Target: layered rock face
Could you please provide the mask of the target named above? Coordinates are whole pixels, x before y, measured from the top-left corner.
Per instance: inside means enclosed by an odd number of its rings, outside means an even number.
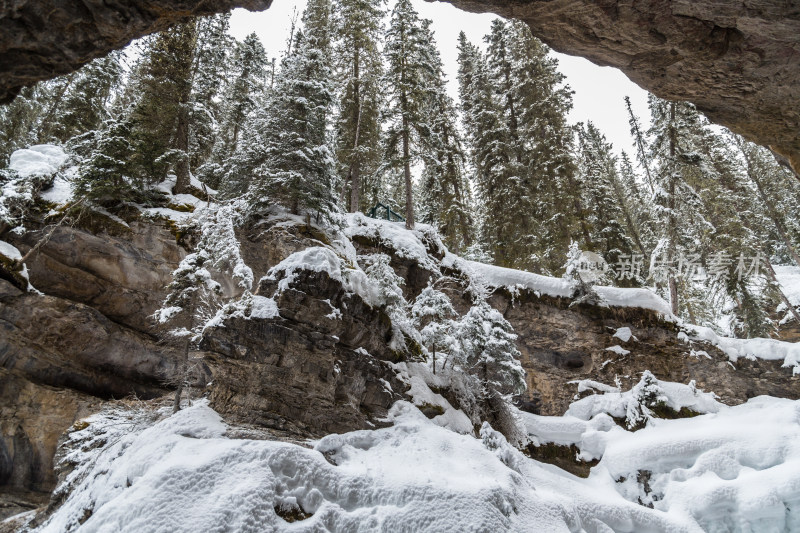
[[[500,290],[492,297],[492,304],[501,311],[519,336],[517,343],[528,384],[527,399],[529,410],[545,415],[562,415],[575,399],[578,389],[572,382],[589,379],[613,386],[618,379],[624,391],[637,384],[645,368],[662,380],[684,383],[694,380],[699,389],[716,393],[724,404],[737,405],[754,396],[763,395],[794,398],[798,396],[798,380],[789,369],[781,367],[782,361],[740,359],[734,365],[721,350],[706,343],[681,340],[675,325],[664,321],[652,311],[633,308],[601,308],[589,306],[569,307],[569,302],[559,298],[538,297],[530,293],[523,292],[512,297],[506,290]],[[629,327],[633,336],[627,342],[614,335],[620,327]]]
[[[132,223],[130,227],[121,229],[115,224],[108,224],[115,230],[59,228],[48,242],[27,264],[32,285],[46,294],[26,292],[4,280],[0,280],[0,426],[0,486],[17,490],[50,491],[55,484],[52,461],[58,439],[74,421],[96,410],[102,399],[121,398],[132,394],[144,399],[160,396],[169,390],[162,383],[177,369],[178,351],[160,342],[149,315],[160,305],[175,265],[185,253],[167,227],[156,223]],[[3,236],[25,251],[41,237],[37,231],[15,239],[13,233]]]
[[[537,0],[526,2],[503,0],[446,0],[457,7],[474,12],[489,12],[526,21],[535,35],[560,52],[586,57],[598,64],[618,67],[639,85],[663,98],[691,101],[715,121],[782,155],[800,172],[800,46],[800,7],[793,3],[725,0],[600,0]],[[75,70],[90,60],[127,44],[131,39],[159,30],[194,15],[225,11],[237,7],[266,9],[272,0],[226,0],[207,2],[196,0],[117,0],[100,2],[17,0],[0,4],[0,102],[9,100],[23,86]]]
[[[165,379],[174,376],[181,352],[164,344],[165,334],[153,328],[149,315],[162,303],[173,270],[186,252],[168,222],[131,220],[125,228],[93,225],[91,229],[61,228],[28,264],[33,285],[47,294],[30,293],[0,279],[0,513],[8,490],[49,491],[55,484],[52,462],[59,436],[77,420],[100,407],[104,400],[132,395],[147,399],[171,393]],[[269,429],[293,439],[379,426],[390,405],[405,396],[408,386],[398,378],[392,364],[414,353],[392,350],[392,323],[382,309],[374,308],[323,271],[298,270],[289,280],[261,276],[292,253],[326,243],[326,235],[301,223],[285,224],[278,220],[239,234],[243,256],[257,276],[256,297],[273,299],[275,311],[247,317],[235,314],[205,334],[201,350],[192,354],[194,390],[210,396],[213,407],[231,421]],[[573,381],[591,379],[613,384],[618,377],[626,389],[647,369],[661,379],[686,383],[693,378],[699,388],[717,393],[725,403],[736,404],[758,394],[798,398],[797,378],[776,362],[740,360],[733,366],[722,353],[709,345],[681,342],[676,327],[647,310],[631,308],[570,307],[568,299],[548,298],[523,289],[513,295],[501,287],[496,289],[488,302],[504,314],[516,331],[528,384],[525,408],[543,414],[562,414],[578,391]],[[405,279],[404,294],[411,302],[437,273],[430,270],[442,253],[431,248],[425,266],[381,242],[358,236],[352,240],[359,253],[387,253],[395,272]],[[436,286],[448,294],[460,314],[470,308],[463,273],[444,269]],[[4,235],[24,253],[36,240],[36,235],[16,237]],[[635,337],[626,342],[613,336],[617,328],[628,326]],[[606,350],[618,344],[630,353]],[[225,287],[234,285],[219,275]]]
[[[277,282],[262,280],[257,293],[274,296],[279,316],[266,318],[232,318],[205,335],[202,347],[207,352],[206,359],[214,374],[210,397],[213,408],[238,421],[302,435],[320,436],[331,433],[374,427],[406,388],[397,379],[388,363],[401,360],[402,356],[389,348],[392,335],[391,320],[381,311],[370,307],[359,296],[345,291],[341,284],[323,272],[303,271],[285,291],[276,292]]]

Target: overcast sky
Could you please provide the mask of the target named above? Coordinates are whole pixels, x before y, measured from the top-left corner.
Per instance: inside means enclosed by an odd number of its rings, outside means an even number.
[[[559,62],[559,70],[566,75],[567,82],[574,91],[574,107],[569,117],[571,123],[591,121],[604,133],[617,152],[624,149],[633,155],[633,151],[623,96],[630,95],[635,111],[646,125],[649,120],[646,92],[630,81],[619,70],[608,67],[600,67],[582,58],[553,53]],[[483,47],[483,36],[489,32],[490,24],[495,15],[466,13],[446,3],[412,0],[415,7],[422,17],[432,19],[437,43],[441,53],[448,79],[451,96],[457,96],[457,53],[456,49],[458,32],[464,31],[469,40]],[[286,46],[292,14],[295,8],[299,17],[305,5],[305,0],[274,0],[271,8],[263,12],[251,12],[241,9],[234,10],[231,19],[231,32],[237,39],[242,39],[251,32],[255,32],[264,44],[269,57],[279,57]]]

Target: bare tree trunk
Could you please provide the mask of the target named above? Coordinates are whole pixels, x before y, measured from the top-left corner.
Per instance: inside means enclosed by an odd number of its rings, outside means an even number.
[[[412,184],[410,166],[410,150],[409,143],[410,143],[407,120],[404,114],[403,121],[403,145],[404,167],[406,206],[406,229],[414,229],[415,224],[413,203]]]
[[[179,86],[178,103],[178,113],[175,134],[174,149],[180,152],[180,157],[175,166],[176,183],[172,191],[177,194],[190,193],[191,187],[189,153],[189,134],[191,117],[189,110],[194,77],[197,68],[195,64],[196,56],[195,52],[197,40],[197,22],[190,22],[188,28],[191,32],[191,38],[189,57],[184,58],[185,63],[181,64],[177,82]]]
[[[194,326],[194,320],[196,309],[196,300],[197,292],[193,292],[190,306],[189,325],[188,331],[189,331],[184,344],[182,358],[179,367],[178,382],[176,388],[173,405],[173,413],[179,412],[184,385],[187,375],[189,354],[191,341],[191,332]]]
[[[360,193],[361,189],[360,168],[361,158],[358,152],[361,120],[362,116],[363,105],[360,92],[360,67],[358,49],[356,49],[354,57],[354,102],[356,106],[356,124],[354,136],[354,147],[353,145],[354,156],[351,162],[350,173],[350,181],[351,185],[350,198],[350,212],[358,212],[360,205]]]
[[[675,190],[676,182],[675,173],[678,169],[674,168],[676,157],[677,132],[674,125],[675,119],[676,105],[674,102],[670,104],[670,124],[669,128],[670,154],[670,159],[673,166],[673,170],[669,178],[669,195],[668,206],[669,210],[668,227],[668,263],[670,266],[675,259],[677,243],[677,222],[675,210],[676,206]],[[679,310],[679,306],[677,284],[674,273],[670,267],[668,278],[670,297],[671,310],[673,314],[677,315]]]
[[[178,117],[175,146],[176,149],[182,152],[180,158],[177,162],[175,167],[177,180],[174,189],[175,194],[189,193],[191,184],[189,160],[188,154],[189,150],[189,128],[188,105],[188,99],[181,104]]]
[[[180,407],[188,363],[188,357],[190,344],[190,340],[188,337],[184,345],[183,357],[180,363],[179,370],[178,380],[175,392],[173,406],[173,413],[177,412],[182,408]]]

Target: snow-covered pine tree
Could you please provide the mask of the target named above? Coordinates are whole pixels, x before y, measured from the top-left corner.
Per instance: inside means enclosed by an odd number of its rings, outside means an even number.
[[[404,279],[397,275],[391,266],[389,256],[381,253],[359,256],[358,260],[363,266],[365,273],[372,283],[377,293],[379,304],[384,309],[391,320],[393,329],[391,345],[394,350],[403,350],[406,346],[405,338],[415,336],[415,330],[407,311],[408,306],[401,287],[405,283]]]
[[[197,37],[196,20],[179,24],[158,34],[148,42],[144,55],[128,90],[135,99],[131,113],[131,140],[135,150],[131,161],[132,169],[142,182],[151,183],[163,180],[170,166],[174,166],[177,177],[175,193],[188,192],[190,184],[188,153],[189,147],[189,136],[190,104],[192,85],[192,70]]]
[[[253,167],[253,179],[248,192],[251,209],[260,210],[278,201],[297,215],[302,211],[319,215],[326,214],[335,208],[332,186],[334,171],[334,163],[327,136],[328,115],[333,100],[332,77],[329,61],[330,31],[330,3],[326,0],[311,0],[303,15],[304,30],[297,32],[292,53],[285,59],[268,109],[258,114],[249,125],[250,138],[243,144],[243,165],[238,168],[238,173]]]
[[[216,210],[203,212],[199,221],[200,239],[194,251],[186,256],[172,274],[173,280],[168,286],[169,292],[160,309],[153,315],[157,323],[172,327],[170,334],[182,344],[183,353],[175,377],[177,382],[173,412],[179,410],[182,392],[187,376],[190,349],[199,343],[206,325],[221,309],[218,299],[221,289],[220,284],[213,280],[209,269],[213,267],[229,273],[244,292],[242,300],[250,299],[253,282],[253,272],[243,261],[234,228],[241,218],[241,209],[235,204],[220,205]]]
[[[572,91],[564,82],[564,77],[558,70],[558,61],[549,56],[549,49],[531,34],[529,26],[519,21],[510,21],[505,28],[512,93],[524,168],[523,197],[520,201],[523,218],[518,225],[519,241],[528,247],[519,258],[519,266],[551,273],[560,268],[564,251],[572,240],[581,239],[587,249],[591,248],[591,237],[588,230],[581,195],[582,187],[576,176],[577,168],[573,153],[573,133],[567,122],[567,114],[572,106]],[[511,116],[510,99],[506,115]]]
[[[464,125],[470,149],[470,154],[475,171],[476,197],[480,199],[479,215],[482,220],[480,235],[483,250],[491,256],[496,264],[503,266],[514,266],[514,255],[511,250],[516,221],[513,205],[518,197],[513,186],[520,181],[512,175],[512,162],[515,153],[511,136],[500,105],[494,96],[494,89],[489,78],[486,62],[477,47],[468,41],[462,31],[459,37],[458,54],[459,71],[458,78]]]
[[[179,411],[185,381],[187,376],[190,348],[200,340],[205,320],[206,316],[198,316],[205,304],[204,299],[221,290],[219,284],[212,279],[208,268],[213,261],[206,250],[201,249],[186,256],[173,273],[173,281],[166,287],[170,290],[161,307],[154,316],[159,324],[169,324],[174,327],[169,333],[182,342],[182,356],[175,376],[176,388],[173,405],[173,413]]]
[[[645,257],[649,257],[651,251],[655,245],[655,239],[651,222],[651,215],[648,201],[649,195],[644,195],[643,186],[639,181],[628,154],[623,150],[618,161],[618,173],[622,190],[623,200],[621,206],[624,211],[629,232],[637,245],[637,251]]]
[[[426,105],[430,98],[431,88],[428,83],[437,67],[435,57],[431,55],[431,48],[426,40],[431,35],[425,30],[421,19],[409,0],[397,0],[386,32],[384,53],[388,64],[383,85],[389,101],[387,113],[389,123],[386,133],[386,166],[403,169],[403,185],[405,200],[406,227],[413,230],[415,222],[411,169],[414,162],[419,160],[425,142],[431,134],[430,118],[425,115]]]
[[[115,204],[121,201],[140,200],[138,192],[143,190],[142,184],[137,182],[131,172],[130,163],[134,150],[130,140],[131,136],[130,125],[127,120],[110,118],[105,121],[102,128],[91,140],[92,150],[82,159],[75,181],[73,200],[84,198],[99,205]]]
[[[384,14],[383,4],[378,0],[334,0],[334,65],[338,86],[339,113],[337,118],[336,155],[341,183],[340,202],[346,210],[351,212],[364,211],[370,205],[383,199],[374,197],[367,199],[368,192],[374,188],[374,176],[380,164],[381,119],[380,114],[383,101],[381,81],[383,74],[383,67],[380,52],[380,41],[382,37],[381,21]]]
[[[428,53],[436,68],[429,73],[430,96],[425,105],[431,129],[422,156],[424,165],[419,193],[420,221],[436,226],[448,248],[456,253],[466,250],[474,240],[474,225],[471,209],[469,182],[465,173],[466,157],[460,132],[457,127],[457,116],[455,106],[447,91],[443,66],[433,33],[427,21],[423,21],[423,30],[430,35],[426,40],[430,49]]]
[[[680,254],[686,256],[695,252],[695,243],[699,242],[698,234],[707,226],[703,216],[703,204],[693,185],[697,183],[701,169],[699,156],[696,150],[698,113],[692,104],[664,101],[650,94],[649,104],[653,121],[647,135],[651,138],[649,160],[653,163],[654,197],[654,221],[659,230],[659,242],[653,253],[651,273],[658,286],[667,286],[667,294],[673,313],[679,315],[681,308],[679,294],[679,282],[677,268]]]
[[[458,338],[460,342],[460,363],[466,371],[480,379],[486,398],[495,394],[518,394],[526,389],[525,375],[519,361],[520,355],[515,343],[517,336],[508,322],[501,313],[490,306],[484,300],[472,307],[458,324]]]
[[[241,42],[236,43],[232,54],[230,71],[233,81],[227,85],[223,101],[220,106],[220,114],[221,118],[214,147],[210,159],[197,171],[202,180],[213,188],[219,189],[223,197],[231,198],[245,192],[248,183],[240,180],[224,180],[225,166],[240,144],[240,137],[250,115],[257,106],[266,104],[265,97],[266,70],[268,65],[265,49],[256,33],[251,33]]]
[[[645,133],[640,123],[640,120],[633,111],[629,95],[625,96],[624,100],[628,113],[630,130],[636,149],[636,158],[644,172],[645,179],[651,194],[655,194],[655,182],[651,170],[650,151]]]
[[[702,169],[696,189],[705,207],[704,217],[708,224],[707,230],[701,235],[705,241],[705,248],[714,252],[706,262],[721,254],[730,258],[733,264],[740,257],[751,257],[760,250],[765,240],[764,222],[740,161],[726,138],[713,131],[704,117],[696,124],[697,152],[700,156]],[[721,315],[726,315],[731,326],[730,330],[739,336],[752,337],[765,337],[774,331],[774,326],[768,314],[769,302],[775,295],[775,289],[768,278],[737,274],[733,265],[727,269],[726,275],[709,278],[706,284],[708,295],[706,305],[709,311],[722,310]]]
[[[31,87],[23,88],[13,101],[0,107],[0,165],[3,169],[8,165],[10,155],[16,150],[36,143],[33,127],[41,111],[42,107],[40,100],[45,89],[44,84],[37,84]]]
[[[189,139],[188,150],[190,169],[194,172],[209,159],[219,136],[219,125],[223,112],[224,101],[220,100],[219,95],[226,93],[226,86],[230,69],[229,51],[233,46],[233,39],[229,34],[230,12],[209,17],[197,19],[197,35],[192,68],[192,84],[189,107]]]
[[[616,159],[611,150],[611,146],[592,123],[588,122],[585,126],[580,123],[577,128],[579,143],[579,160],[580,178],[584,195],[583,203],[586,207],[586,220],[590,230],[593,251],[600,254],[609,264],[616,264],[622,255],[630,256],[636,246],[634,241],[638,239],[638,230],[627,211],[627,199],[617,173]],[[625,281],[641,282],[641,280],[620,280]],[[629,235],[630,227],[633,237]]]
[[[562,277],[570,286],[572,290],[571,296],[573,300],[570,305],[570,307],[577,305],[584,304],[599,306],[606,305],[594,289],[594,285],[599,282],[605,281],[606,273],[598,269],[590,269],[584,253],[579,247],[577,242],[572,242],[568,249],[566,262],[563,267],[564,273]]]
[[[442,368],[446,367],[448,358],[453,355],[456,342],[452,334],[456,324],[452,318],[456,313],[447,295],[429,285],[415,299],[411,309],[411,317],[416,329],[420,331],[423,344],[432,355],[432,361],[433,373],[436,374],[437,365],[436,358],[438,353],[440,358],[444,357]]]
[[[750,184],[751,190],[755,192],[761,211],[771,227],[773,234],[769,240],[775,242],[774,253],[782,262],[793,262],[800,268],[800,221],[791,214],[800,199],[800,187],[790,172],[777,163],[773,155],[764,148],[749,142],[738,136],[732,136],[732,140],[745,162],[745,173]]]
[[[119,52],[113,52],[106,56],[96,59],[77,71],[67,89],[59,106],[46,126],[46,131],[40,132],[40,142],[54,142],[65,143],[75,137],[102,127],[103,121],[109,118],[109,106],[111,97],[119,85],[123,72]]]

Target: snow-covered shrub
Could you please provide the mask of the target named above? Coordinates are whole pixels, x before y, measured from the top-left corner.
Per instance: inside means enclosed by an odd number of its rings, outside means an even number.
[[[68,160],[68,155],[59,147],[51,145],[36,145],[26,149],[17,150],[11,155],[8,168],[0,170],[0,225],[6,225],[20,232],[25,232],[21,225],[25,215],[39,192],[51,186],[56,176]]]
[[[594,289],[594,285],[607,281],[605,273],[603,269],[604,263],[598,255],[595,262],[588,259],[595,259],[593,254],[581,251],[576,242],[571,242],[567,255],[567,260],[564,266],[565,271],[563,277],[569,284],[572,290],[573,301],[570,306],[581,304],[598,305],[607,305]]]
[[[606,413],[623,423],[629,429],[639,429],[650,425],[654,419],[665,417],[670,418],[690,416],[700,413],[717,412],[722,406],[713,393],[707,393],[697,389],[694,380],[687,384],[664,382],[657,379],[651,372],[645,370],[639,382],[628,391],[623,392],[618,387],[613,387],[588,380],[578,382],[578,391],[597,390],[604,393],[591,395],[574,402],[568,409],[567,414],[581,419],[588,420],[601,413]]]
[[[379,305],[383,307],[391,320],[393,327],[393,338],[390,346],[396,350],[403,350],[406,346],[405,338],[409,337],[415,341],[420,342],[419,334],[415,328],[408,314],[408,304],[403,294],[401,287],[405,282],[401,277],[396,274],[390,264],[390,259],[388,255],[382,253],[359,256],[358,261],[365,266],[364,271],[367,277],[371,281],[379,299]]]
[[[414,326],[419,330],[423,344],[433,356],[433,370],[436,374],[436,355],[439,354],[440,359],[444,360],[443,366],[447,365],[447,361],[457,350],[457,344],[452,333],[456,323],[451,319],[456,313],[448,297],[440,291],[433,289],[429,284],[415,300],[411,309],[411,316]]]
[[[472,307],[458,325],[458,336],[460,343],[460,362],[466,371],[479,377],[486,387],[502,394],[516,394],[522,392],[526,387],[523,370],[519,361],[520,353],[517,349],[515,343],[517,336],[508,322],[501,314],[486,303],[482,302]]]

